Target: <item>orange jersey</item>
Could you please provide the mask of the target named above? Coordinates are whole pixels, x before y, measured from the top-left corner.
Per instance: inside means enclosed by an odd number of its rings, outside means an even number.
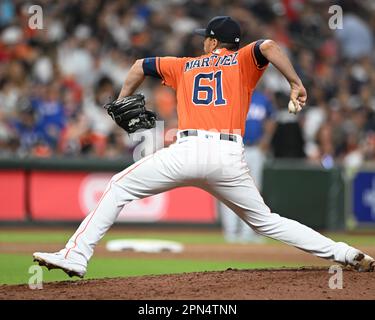
[[[214,50],[212,53],[193,58],[162,57],[145,59],[143,66],[150,71],[144,74],[159,76],[165,85],[169,86],[176,90],[177,100],[178,130],[189,129],[216,130],[222,132],[229,132],[243,135],[245,130],[245,123],[251,99],[251,95],[267,65],[260,67],[254,53],[255,41],[237,51],[231,51],[223,48]],[[147,65],[151,63],[155,64],[153,68]]]

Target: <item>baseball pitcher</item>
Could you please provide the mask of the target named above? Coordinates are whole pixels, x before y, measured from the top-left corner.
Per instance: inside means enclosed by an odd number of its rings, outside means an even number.
[[[153,57],[137,60],[128,73],[118,99],[105,107],[117,124],[130,133],[142,128],[152,128],[155,124],[155,114],[145,109],[144,96],[134,93],[146,76],[156,77],[176,91],[177,99],[178,129],[176,143],[140,160],[113,177],[96,207],[84,220],[62,250],[55,253],[33,253],[34,260],[48,268],[59,268],[71,276],[84,276],[96,245],[115,221],[121,209],[132,201],[182,186],[196,186],[209,192],[229,207],[250,227],[259,234],[276,239],[322,258],[329,259],[350,266],[359,271],[373,271],[375,266],[374,259],[343,242],[336,242],[297,222],[272,213],[263,200],[255,185],[244,159],[242,136],[253,90],[270,62],[285,76],[291,86],[289,110],[296,113],[304,106],[307,98],[306,91],[288,58],[273,40],[258,40],[239,49],[241,34],[239,24],[227,16],[214,17],[205,29],[199,29],[195,32],[204,37],[204,55],[197,57]]]

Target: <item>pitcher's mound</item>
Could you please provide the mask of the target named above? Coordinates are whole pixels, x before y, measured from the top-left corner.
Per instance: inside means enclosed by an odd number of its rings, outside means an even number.
[[[330,284],[340,288],[340,284],[335,277],[340,275],[328,272],[328,268],[312,268],[287,269],[238,270],[230,269],[223,271],[189,273],[166,275],[88,280],[83,280],[45,283],[42,290],[32,290],[26,285],[0,285],[0,299],[106,299],[145,300],[183,299],[196,300],[202,299],[206,300],[263,299],[375,299],[375,273],[359,273],[352,271],[342,271],[342,289],[331,289]]]

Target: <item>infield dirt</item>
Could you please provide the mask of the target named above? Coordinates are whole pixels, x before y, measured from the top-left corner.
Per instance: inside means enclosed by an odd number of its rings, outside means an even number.
[[[328,268],[314,268],[288,269],[250,270],[230,270],[215,272],[186,273],[169,275],[147,276],[93,280],[63,281],[64,282],[45,283],[42,290],[30,290],[27,285],[0,285],[0,299],[55,299],[59,300],[92,299],[156,300],[174,300],[183,299],[196,300],[207,299],[211,300],[286,299],[358,299],[375,300],[375,273],[359,273],[352,271],[343,271],[343,289],[329,289],[329,278],[333,275],[328,272]]]

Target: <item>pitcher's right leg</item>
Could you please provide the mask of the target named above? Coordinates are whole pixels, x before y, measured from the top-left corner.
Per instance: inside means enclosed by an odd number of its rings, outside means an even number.
[[[57,253],[42,253],[38,252],[34,253],[34,259],[49,268],[60,268],[70,275],[76,275],[82,277],[86,271],[87,264],[93,253],[95,246],[113,224],[124,205],[132,201],[163,192],[180,185],[179,176],[170,170],[173,166],[175,170],[180,171],[179,164],[168,149],[162,149],[154,154],[144,158],[117,174],[113,176],[106,189],[97,206],[83,221],[77,230],[67,243],[65,248]],[[165,165],[173,160],[173,165],[169,166]]]

